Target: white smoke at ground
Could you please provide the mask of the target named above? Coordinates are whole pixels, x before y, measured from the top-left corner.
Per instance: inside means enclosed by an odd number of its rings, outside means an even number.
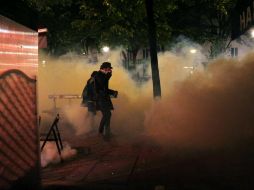
[[[61,158],[64,160],[70,159],[76,155],[77,154],[77,150],[76,149],[72,149],[68,143],[66,142],[63,143],[63,150],[61,150],[61,157],[60,156],[58,152],[57,147],[55,142],[47,142],[42,152],[41,153],[41,167],[45,167],[51,164],[56,164],[60,162],[61,162]],[[40,144],[42,145],[42,141]]]
[[[92,118],[89,112],[83,107],[82,107],[78,104],[74,104],[63,108],[64,114],[69,123],[71,123],[75,128],[75,135],[79,135],[87,133],[92,130]]]

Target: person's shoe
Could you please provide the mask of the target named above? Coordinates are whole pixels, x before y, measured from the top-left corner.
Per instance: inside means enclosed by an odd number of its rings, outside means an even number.
[[[101,134],[99,131],[98,136],[99,137],[103,137],[104,136],[102,132]]]
[[[103,136],[104,141],[110,141],[111,137],[108,135],[104,135],[106,136]]]
[[[111,138],[114,138],[116,135],[112,133],[111,132],[108,136]]]

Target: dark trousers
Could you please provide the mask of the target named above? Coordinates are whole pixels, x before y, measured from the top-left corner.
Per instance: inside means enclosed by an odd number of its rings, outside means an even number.
[[[103,134],[104,130],[105,132],[105,136],[109,136],[111,131],[110,130],[110,125],[111,113],[111,109],[107,107],[101,107],[100,111],[102,112],[102,117],[99,128],[99,133]]]

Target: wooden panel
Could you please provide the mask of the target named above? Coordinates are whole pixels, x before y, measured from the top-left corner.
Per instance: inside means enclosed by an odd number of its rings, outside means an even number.
[[[39,144],[37,120],[36,90],[36,77],[38,68],[38,36],[37,32],[31,30],[19,24],[0,15],[0,148],[0,190],[25,189],[38,189],[40,182],[39,171],[40,169]]]
[[[7,18],[0,15],[0,73],[12,69],[18,69],[22,71],[31,77],[35,77],[37,73],[38,67],[38,33],[15,22]]]

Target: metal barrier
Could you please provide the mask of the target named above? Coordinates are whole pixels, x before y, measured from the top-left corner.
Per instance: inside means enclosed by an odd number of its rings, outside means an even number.
[[[80,99],[82,98],[81,95],[73,94],[51,94],[53,95],[48,95],[48,98],[53,100],[53,108],[55,111],[57,107],[56,104],[56,100],[58,99],[62,99],[69,100],[69,105],[71,101],[71,100],[76,99]]]
[[[0,148],[0,190],[11,189],[38,189],[40,185],[40,178],[39,174],[40,170],[39,141],[39,136],[37,124],[36,91],[36,80],[30,78],[25,74],[18,70],[10,70],[0,74]]]
[[[40,141],[43,141],[43,143],[41,147],[41,151],[42,153],[43,149],[48,141],[55,141],[57,148],[61,161],[63,161],[61,155],[61,151],[63,150],[63,146],[61,137],[58,127],[59,118],[60,119],[59,115],[58,113],[52,124],[47,134],[41,134],[40,137]]]

